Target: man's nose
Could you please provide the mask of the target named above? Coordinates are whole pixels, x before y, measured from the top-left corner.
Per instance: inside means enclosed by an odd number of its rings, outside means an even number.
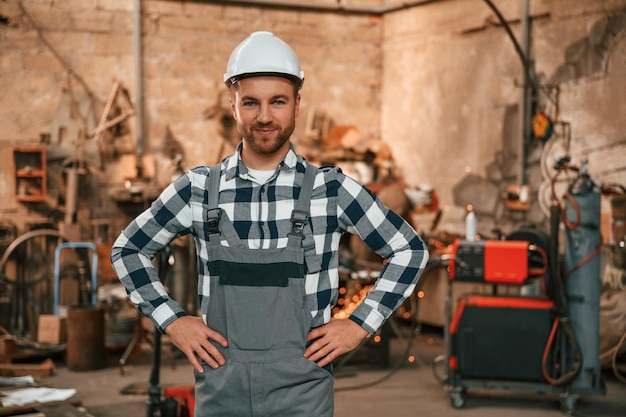
[[[263,104],[259,106],[259,111],[257,115],[257,121],[260,123],[267,123],[271,121],[272,119],[272,115],[271,113],[270,106],[266,104]]]

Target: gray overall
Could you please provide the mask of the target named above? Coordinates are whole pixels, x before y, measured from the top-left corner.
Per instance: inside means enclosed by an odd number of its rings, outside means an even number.
[[[333,413],[333,375],[303,356],[312,320],[310,307],[307,303],[304,284],[305,270],[303,242],[303,229],[307,221],[311,195],[316,168],[309,164],[292,217],[292,230],[289,235],[287,247],[280,249],[250,249],[243,246],[229,220],[222,217],[218,206],[219,166],[211,168],[209,179],[209,209],[207,213],[209,236],[210,303],[206,313],[208,326],[224,335],[229,341],[229,348],[218,347],[226,359],[226,364],[215,370],[204,364],[204,374],[195,372],[195,417],[331,417]],[[220,232],[228,240],[230,247],[225,247],[220,244]]]

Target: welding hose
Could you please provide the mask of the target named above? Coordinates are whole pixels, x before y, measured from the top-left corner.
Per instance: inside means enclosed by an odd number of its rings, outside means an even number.
[[[579,206],[571,194],[567,193],[562,197],[571,204],[576,214],[576,220],[574,223],[570,222],[568,218],[564,207],[557,196],[555,186],[557,179],[561,172],[568,168],[562,167],[559,167],[557,171],[551,180],[551,191],[553,199],[555,203],[559,210],[560,217],[562,218],[564,224],[568,229],[572,230],[576,228],[580,225],[581,218]],[[576,171],[576,168],[569,168],[570,169]]]
[[[580,208],[574,197],[569,193],[567,193],[562,197],[571,204],[576,214],[576,220],[574,223],[570,222],[566,214],[566,210],[560,203],[556,195],[555,184],[558,176],[563,170],[568,169],[576,172],[580,171],[576,168],[570,167],[566,165],[559,165],[556,173],[551,180],[551,187],[552,195],[556,205],[558,206],[560,216],[564,224],[568,229],[573,230],[580,226],[581,219]],[[564,274],[564,280],[574,272],[588,262],[600,252],[602,248],[602,241],[590,254],[589,254],[573,267]],[[572,191],[573,182],[568,186],[568,191]],[[558,227],[553,233],[558,233]],[[606,188],[602,190],[604,192],[609,189]],[[620,186],[622,190],[625,188]]]
[[[575,379],[578,375],[582,367],[582,354],[579,345],[568,317],[564,316],[562,317],[557,317],[554,319],[550,334],[542,357],[542,373],[547,382],[552,385],[559,386],[565,385]],[[558,378],[552,378],[547,368],[547,364],[549,353],[554,341],[557,329],[560,325],[568,341],[572,344],[573,350],[574,367],[569,371]]]
[[[582,354],[580,346],[577,340],[567,313],[567,303],[563,286],[563,282],[560,277],[558,261],[558,238],[561,208],[556,204],[551,207],[550,214],[550,232],[551,237],[550,244],[550,275],[554,292],[554,299],[556,316],[553,322],[552,328],[542,356],[542,373],[547,382],[552,385],[559,386],[565,385],[575,379],[582,369]],[[551,376],[547,368],[547,364],[550,351],[553,345],[557,329],[560,326],[573,351],[573,368],[556,379]]]
[[[569,222],[564,209],[559,204],[559,212],[565,224],[569,229],[573,229],[579,226],[580,222],[580,210],[575,200],[569,193],[563,197],[573,206],[577,216],[577,220],[573,223]],[[615,375],[621,382],[626,383],[626,377],[620,373],[617,364],[617,357],[619,350],[626,339],[626,332],[620,339],[616,347],[608,353],[612,351],[611,364]],[[564,281],[573,273],[599,254],[603,246],[602,241],[600,244],[590,253],[573,267],[564,273]],[[553,384],[558,385],[559,380],[555,381],[550,378],[546,369],[547,355],[558,324],[557,318],[555,319],[548,343],[544,352],[542,366],[542,370],[546,379]],[[626,188],[618,184],[606,184],[601,187],[601,192],[608,195],[615,194],[621,195],[626,193]],[[552,179],[551,184],[552,193],[554,200],[558,203],[554,186],[556,179],[563,167],[558,167],[559,169]],[[577,169],[569,168],[575,171]]]
[[[578,172],[578,169],[564,165],[560,165],[551,182],[552,195],[555,203],[551,208],[550,217],[552,241],[550,251],[551,259],[553,284],[558,285],[555,301],[557,316],[554,321],[548,341],[542,359],[542,371],[545,379],[550,383],[557,386],[568,383],[576,377],[582,367],[582,353],[566,312],[566,302],[563,284],[569,276],[599,254],[602,248],[602,242],[591,252],[570,269],[564,272],[562,280],[560,277],[558,265],[558,245],[559,221],[561,220],[568,229],[573,230],[580,226],[581,219],[580,208],[573,196],[568,192],[563,197],[565,201],[571,204],[576,214],[576,221],[572,223],[567,217],[565,209],[556,196],[555,185],[557,177],[563,170],[568,169]],[[557,379],[553,379],[547,370],[547,363],[549,352],[552,346],[557,329],[560,324],[566,337],[573,349],[574,369]],[[568,187],[568,191],[572,191],[573,181]]]
[[[571,205],[576,215],[576,220],[572,223],[568,218],[565,207],[561,204],[559,199],[556,194],[555,185],[558,177],[562,171],[569,170],[579,172],[579,168],[571,167],[566,163],[557,164],[557,171],[551,180],[551,190],[553,199],[558,211],[553,210],[554,207],[551,208],[550,221],[557,223],[552,228],[551,232],[554,237],[559,235],[558,222],[555,218],[560,217],[564,224],[568,229],[573,230],[580,226],[581,220],[580,207],[570,192],[564,194],[563,199]],[[602,241],[595,249],[577,264],[563,274],[563,281],[574,272],[588,262],[599,253],[602,247]],[[557,242],[556,252],[550,254],[555,264],[558,257],[558,244]],[[558,275],[558,268],[553,270],[555,282]],[[568,186],[568,191],[571,191],[575,180]]]

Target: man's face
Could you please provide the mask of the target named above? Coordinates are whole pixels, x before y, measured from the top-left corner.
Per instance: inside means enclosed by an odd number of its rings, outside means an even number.
[[[293,84],[285,78],[270,76],[244,78],[231,88],[231,106],[238,130],[244,141],[244,153],[251,152],[258,155],[270,156],[278,152],[282,154],[287,152],[289,140],[295,128],[295,120],[299,111],[300,95],[295,92]]]

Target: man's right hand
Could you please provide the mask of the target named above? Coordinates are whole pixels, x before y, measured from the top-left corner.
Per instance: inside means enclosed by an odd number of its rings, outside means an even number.
[[[191,316],[184,316],[175,320],[165,328],[165,334],[168,335],[173,344],[181,350],[187,357],[189,361],[197,372],[202,373],[204,370],[198,358],[202,359],[210,366],[215,369],[225,364],[225,359],[213,342],[214,341],[225,347],[229,346],[227,340],[219,333],[208,327],[203,321],[201,317]]]

